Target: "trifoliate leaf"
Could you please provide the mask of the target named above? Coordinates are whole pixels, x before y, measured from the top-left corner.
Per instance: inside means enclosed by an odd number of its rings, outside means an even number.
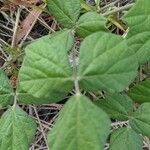
[[[142,103],[145,102],[150,102],[150,79],[148,79],[138,84],[132,88],[131,89],[129,92],[129,95],[134,101]]]
[[[2,116],[0,120],[0,149],[3,150],[29,150],[29,146],[31,143],[35,134],[36,130],[36,125],[35,121],[28,116],[21,108],[17,107],[11,107],[10,109],[5,112]]]
[[[62,110],[61,109],[60,115],[54,127],[50,133],[49,132],[48,138],[49,148],[52,150],[103,150],[106,139],[109,133],[110,125],[110,121],[107,115],[99,108],[95,105],[87,98],[83,96],[78,96],[73,97],[67,102]]]
[[[13,101],[13,90],[10,83],[8,78],[2,70],[0,68],[0,108],[3,107],[4,107],[12,103]]]
[[[60,22],[64,27],[69,28],[73,27],[75,24],[79,16],[80,12],[80,0],[46,0],[50,13],[56,18],[56,20]]]
[[[133,129],[137,132],[149,137],[150,137],[150,103],[143,103],[133,115],[131,119],[130,120],[130,124]]]
[[[135,131],[130,128],[126,127],[128,128],[123,127],[125,128],[120,128],[114,131],[113,132],[111,136],[110,143],[110,150],[142,150],[143,141],[141,136],[135,132]]]
[[[92,91],[100,90],[117,91],[122,91],[132,82],[135,77],[137,73],[138,63],[133,51],[128,49],[128,47],[125,40],[121,37],[110,33],[98,32],[86,37],[81,46],[80,51],[80,59],[78,73],[79,78],[80,82],[80,87],[85,90]]]
[[[106,22],[106,19],[102,16],[101,16],[95,12],[88,12],[84,14],[79,18],[79,19],[77,23],[77,27],[76,30],[77,34],[81,36],[81,37],[85,37],[95,32],[102,31],[107,31],[105,26]]]
[[[67,56],[68,51],[72,48],[73,42],[73,36],[70,30],[65,30],[67,31],[62,31],[42,38],[31,44],[26,47],[26,55],[20,71],[19,74],[19,87],[22,91],[26,92],[30,95],[32,95],[36,98],[42,98],[47,99],[47,103],[61,100],[73,87],[72,71],[69,63],[68,54]]]
[[[106,95],[104,100],[98,100],[94,103],[97,105],[101,108],[106,112],[108,113],[111,118],[119,120],[128,120],[128,119],[130,115],[133,110],[133,103],[131,99],[127,96],[122,94],[123,95],[116,93],[112,94],[108,94]]]
[[[149,9],[150,4],[150,0],[137,0],[137,2],[135,4],[124,17],[125,21],[128,23],[129,27],[129,32],[127,36],[127,41],[130,48],[134,50],[137,56],[139,63],[142,64],[149,60],[150,60],[150,7]]]

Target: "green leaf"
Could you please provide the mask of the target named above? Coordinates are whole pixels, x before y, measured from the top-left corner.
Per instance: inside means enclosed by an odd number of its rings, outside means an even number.
[[[10,83],[8,78],[2,70],[0,68],[0,108],[3,107],[4,107],[12,103],[13,101],[13,90]]]
[[[29,150],[29,146],[31,143],[36,131],[36,124],[33,119],[30,118],[21,108],[17,107],[12,107],[4,113],[0,120],[0,149],[3,150]]]
[[[81,37],[85,37],[95,32],[102,31],[107,31],[105,26],[106,22],[106,19],[102,16],[101,16],[95,12],[88,12],[84,14],[79,18],[79,19],[77,23],[77,27],[76,30],[77,34],[81,36]]]
[[[133,103],[131,99],[127,96],[122,94],[122,95],[117,93],[111,94],[110,93],[105,96],[105,100],[99,100],[94,103],[99,106],[101,108],[106,112],[108,113],[111,118],[119,120],[128,120],[129,117],[133,110]]]
[[[142,64],[149,60],[150,60],[150,10],[149,8],[150,4],[150,0],[137,0],[136,4],[134,5],[124,17],[125,21],[128,23],[129,27],[129,32],[127,36],[127,40],[129,47],[135,51],[138,58],[139,63]]]
[[[145,102],[150,102],[150,79],[148,79],[138,84],[132,88],[131,89],[129,92],[129,95],[134,101],[142,103]]]
[[[46,0],[47,2],[50,13],[56,18],[56,20],[60,22],[64,27],[69,28],[73,27],[75,24],[79,16],[80,12],[80,0]]]
[[[133,115],[131,119],[130,120],[130,124],[133,129],[137,132],[149,137],[150,137],[150,103],[143,103]]]
[[[17,88],[17,93],[16,91],[17,99],[18,101],[24,104],[28,104],[32,105],[30,104],[38,105],[47,104],[49,100],[50,102],[51,100],[51,98],[47,99],[49,98],[45,98],[41,97],[39,98],[35,97],[32,95],[20,89],[22,88],[18,87],[20,86],[18,83]]]
[[[141,136],[136,133],[135,131],[130,128],[120,128],[116,130],[112,133],[110,141],[110,150],[142,150],[143,141]]]
[[[22,102],[24,104],[30,104],[39,105],[46,104],[48,100],[47,101],[47,97],[46,99],[44,98],[37,98],[32,95],[27,93],[28,92],[20,91],[21,92],[17,93],[17,96],[19,100],[19,102]],[[51,100],[50,98],[49,101]]]
[[[48,140],[49,146],[51,150],[99,150],[103,150],[104,145],[107,137],[109,133],[110,125],[110,121],[107,115],[87,98],[86,97],[77,95],[77,96],[72,97],[65,105],[63,109],[61,110],[60,115],[54,127],[48,136]]]
[[[110,33],[98,32],[86,37],[81,46],[80,51],[80,61],[79,65],[78,74],[80,82],[80,87],[85,90],[92,91],[102,90],[115,91],[122,91],[132,82],[135,77],[137,73],[138,63],[133,51],[128,49],[126,42],[122,37]]]
[[[49,35],[40,39],[26,47],[26,55],[23,64],[19,73],[19,87],[22,91],[26,92],[30,95],[34,96],[36,98],[42,98],[47,99],[47,103],[58,101],[70,92],[70,91],[73,87],[73,83],[72,72],[69,62],[68,55],[67,56],[68,51],[72,48],[73,42],[73,36],[70,30],[66,30],[66,31],[59,32],[52,35]]]

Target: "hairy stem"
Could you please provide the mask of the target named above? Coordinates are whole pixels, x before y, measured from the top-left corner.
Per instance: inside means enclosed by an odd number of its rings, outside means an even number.
[[[13,107],[15,108],[17,104],[17,95],[18,94],[14,93],[14,100]]]
[[[73,48],[72,54],[73,64],[73,72],[74,82],[75,90],[77,95],[80,94],[79,82],[78,81],[77,71],[76,58],[76,50],[74,46]]]

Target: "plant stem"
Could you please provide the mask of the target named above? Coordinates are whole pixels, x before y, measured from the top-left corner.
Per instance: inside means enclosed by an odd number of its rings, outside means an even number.
[[[17,104],[17,95],[18,94],[14,93],[14,99],[13,108],[15,108]]]
[[[78,79],[75,79],[74,83],[75,85],[75,90],[77,95],[80,95],[80,90],[79,86]]]
[[[115,13],[129,9],[135,4],[133,3],[131,4],[117,8],[113,10],[106,12],[101,15],[106,16],[107,16]]]
[[[77,71],[76,58],[76,50],[74,46],[73,48],[72,56],[73,62],[73,72],[74,82],[75,90],[77,95],[80,95],[80,90],[78,80]]]

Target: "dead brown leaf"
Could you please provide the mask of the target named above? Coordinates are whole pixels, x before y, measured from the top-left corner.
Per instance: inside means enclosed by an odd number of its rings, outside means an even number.
[[[33,8],[31,12],[32,13],[29,13],[27,17],[23,20],[20,26],[17,31],[16,36],[15,42],[16,44],[17,45],[21,39],[29,34],[32,28],[36,22],[38,17],[39,17],[42,12],[42,11],[41,9]],[[43,5],[43,4],[38,7],[41,7],[43,8],[47,5]]]
[[[0,11],[9,11],[11,7],[12,8],[13,6],[14,10],[17,6],[21,5],[26,7],[30,7],[30,6],[40,2],[42,2],[42,0],[7,0],[3,2],[3,6],[0,8]]]
[[[37,3],[41,1],[42,0],[9,0],[10,2],[16,5],[18,5],[29,6],[29,5]]]

